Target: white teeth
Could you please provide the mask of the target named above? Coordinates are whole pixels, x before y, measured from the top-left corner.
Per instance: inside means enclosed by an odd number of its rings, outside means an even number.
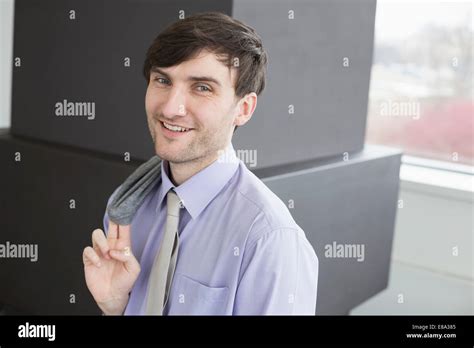
[[[163,125],[166,126],[164,127],[173,131],[183,132],[189,130],[189,129],[184,128],[176,126],[170,125],[164,122],[163,121]]]

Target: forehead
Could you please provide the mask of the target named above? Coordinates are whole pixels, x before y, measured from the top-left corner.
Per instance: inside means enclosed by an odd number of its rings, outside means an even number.
[[[185,80],[191,77],[200,76],[212,77],[218,81],[224,87],[233,87],[236,74],[236,68],[230,68],[220,61],[214,53],[204,50],[194,57],[175,66],[163,68],[162,67],[158,68],[169,76],[169,77],[179,79]]]

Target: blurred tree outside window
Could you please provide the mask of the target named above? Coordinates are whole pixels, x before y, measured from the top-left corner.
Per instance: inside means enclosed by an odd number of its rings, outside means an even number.
[[[474,140],[473,73],[473,3],[469,1],[399,1],[377,0],[377,6],[375,30],[374,55],[369,96],[367,131],[367,143],[386,145],[401,148],[405,155],[414,156],[472,166],[474,165]]]

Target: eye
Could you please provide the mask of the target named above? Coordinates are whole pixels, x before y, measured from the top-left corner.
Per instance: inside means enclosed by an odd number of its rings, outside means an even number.
[[[204,85],[200,85],[196,87],[198,88],[200,92],[211,92],[211,90],[208,86]],[[201,88],[203,89],[200,89]]]
[[[169,84],[169,81],[167,79],[160,77],[156,77],[155,76],[154,81],[156,81],[160,84]]]

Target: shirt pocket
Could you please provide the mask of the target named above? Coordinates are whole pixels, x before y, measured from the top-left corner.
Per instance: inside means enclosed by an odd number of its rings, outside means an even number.
[[[212,287],[202,283],[182,274],[178,274],[178,284],[177,299],[174,301],[173,310],[176,314],[191,315],[222,315],[226,314],[229,290],[229,287]]]

